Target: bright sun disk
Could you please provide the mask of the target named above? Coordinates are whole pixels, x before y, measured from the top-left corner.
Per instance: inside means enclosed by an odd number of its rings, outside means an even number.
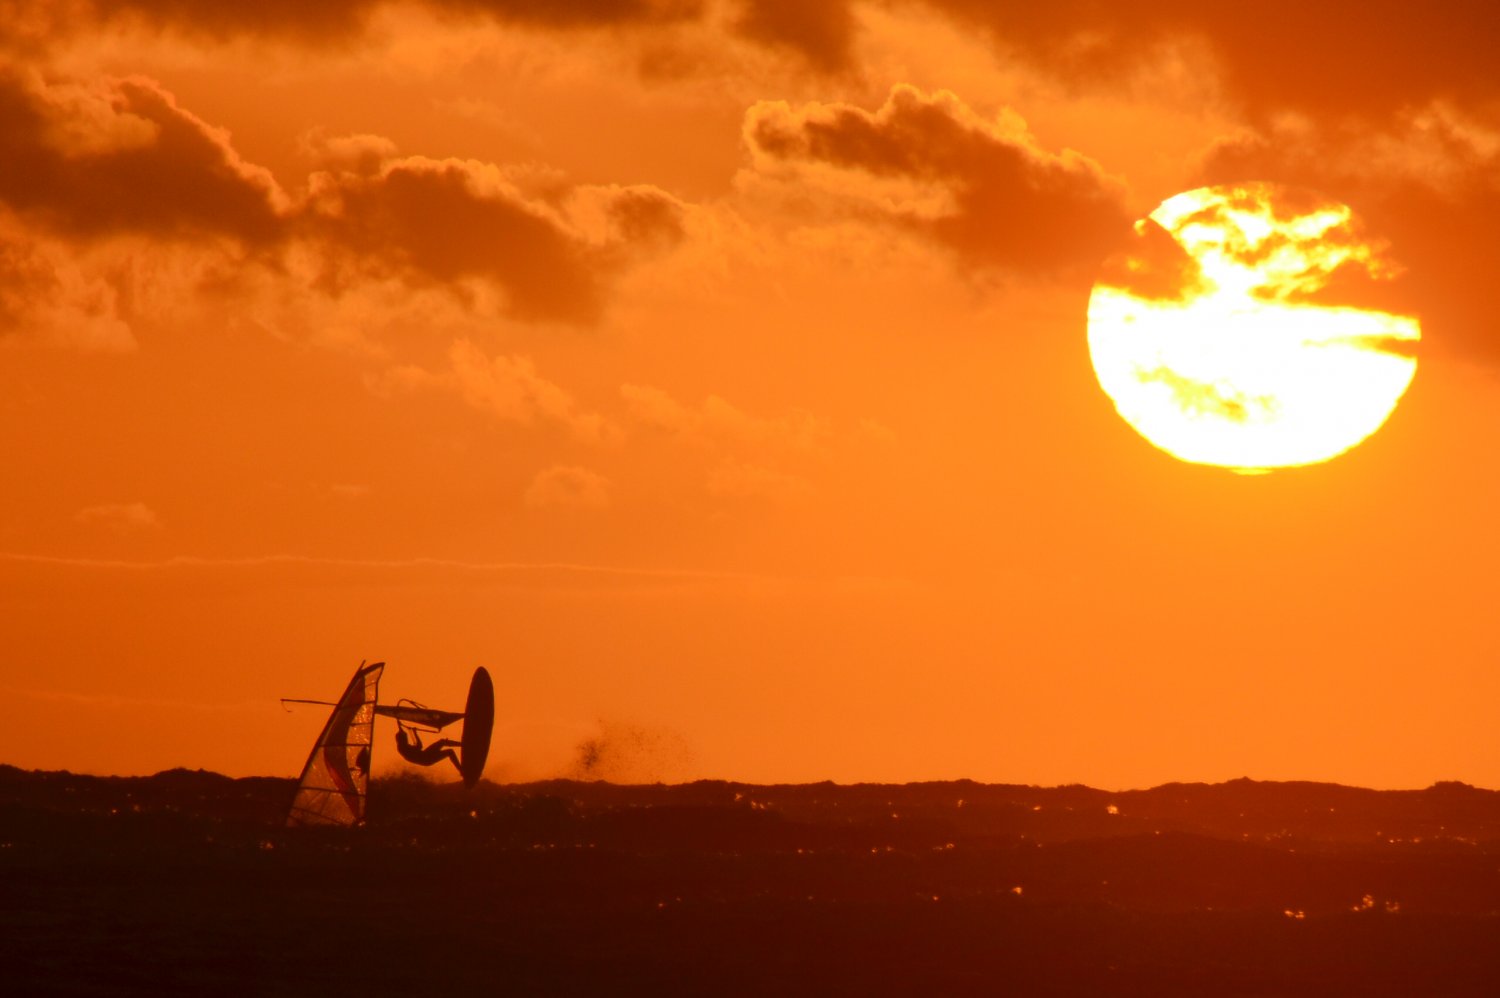
[[[1415,375],[1416,360],[1406,352],[1421,336],[1416,319],[1349,303],[1325,303],[1334,287],[1371,287],[1396,275],[1380,244],[1364,238],[1347,206],[1269,183],[1201,188],[1171,197],[1136,225],[1132,249],[1108,262],[1091,296],[1088,317],[1090,354],[1099,381],[1124,419],[1152,444],[1185,461],[1251,472],[1327,461],[1364,441],[1386,421]]]

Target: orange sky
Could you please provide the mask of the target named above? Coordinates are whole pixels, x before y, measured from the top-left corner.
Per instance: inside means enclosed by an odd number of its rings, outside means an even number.
[[[1490,304],[1500,203],[1500,82],[1490,68],[1500,24],[1488,3],[1260,4],[1243,12],[1166,0],[1130,5],[1131,18],[1078,0],[1019,15],[967,0],[799,3],[794,0],[454,0],[192,5],[164,0],[0,0],[0,631],[0,761],[26,767],[141,774],[176,765],[292,776],[323,719],[316,709],[283,712],[279,696],[334,697],[361,659],[388,661],[382,693],[457,708],[475,665],[489,666],[498,692],[492,780],[574,774],[579,742],[603,739],[601,775],[619,780],[882,781],[952,778],[1122,787],[1246,776],[1402,787],[1449,779],[1500,786],[1493,603],[1500,345]],[[1419,374],[1387,427],[1333,463],[1253,478],[1181,463],[1150,447],[1117,417],[1090,370],[1084,324],[1091,277],[1124,225],[1170,195],[1207,182],[1297,181],[1353,206],[1407,266],[1400,303],[1424,323]]]

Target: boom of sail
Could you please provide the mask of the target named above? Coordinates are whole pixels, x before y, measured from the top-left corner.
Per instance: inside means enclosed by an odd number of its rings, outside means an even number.
[[[377,705],[375,711],[376,715],[394,718],[399,722],[408,725],[437,731],[465,717],[463,713],[444,711],[426,707],[409,701],[404,701],[397,705]]]
[[[404,700],[398,705],[377,704],[374,711],[377,716],[395,718],[398,722],[411,726],[437,731],[465,717],[463,713],[439,710]],[[281,698],[282,704],[311,704],[327,706],[336,706],[332,702],[299,698]]]
[[[334,707],[305,765],[287,821],[288,826],[311,825],[356,826],[364,823],[378,685],[384,666],[384,662],[361,666]]]

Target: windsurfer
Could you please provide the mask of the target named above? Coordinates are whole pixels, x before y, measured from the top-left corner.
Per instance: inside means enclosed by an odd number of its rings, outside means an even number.
[[[408,762],[422,766],[433,766],[445,757],[462,771],[460,760],[452,748],[461,746],[460,742],[447,739],[440,739],[427,746],[423,746],[419,736],[414,730],[409,733],[405,725],[398,727],[396,735],[397,752]]]

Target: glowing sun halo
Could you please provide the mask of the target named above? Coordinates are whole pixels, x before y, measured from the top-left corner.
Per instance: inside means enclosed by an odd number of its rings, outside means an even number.
[[[1421,334],[1415,318],[1346,303],[1360,290],[1369,291],[1396,274],[1379,245],[1363,236],[1348,207],[1295,189],[1268,184],[1205,187],[1170,197],[1136,225],[1133,246],[1107,263],[1090,297],[1088,320],[1090,354],[1096,375],[1122,417],[1151,443],[1182,460],[1249,472],[1323,462],[1357,446],[1385,422],[1414,376],[1417,361],[1408,353]]]

